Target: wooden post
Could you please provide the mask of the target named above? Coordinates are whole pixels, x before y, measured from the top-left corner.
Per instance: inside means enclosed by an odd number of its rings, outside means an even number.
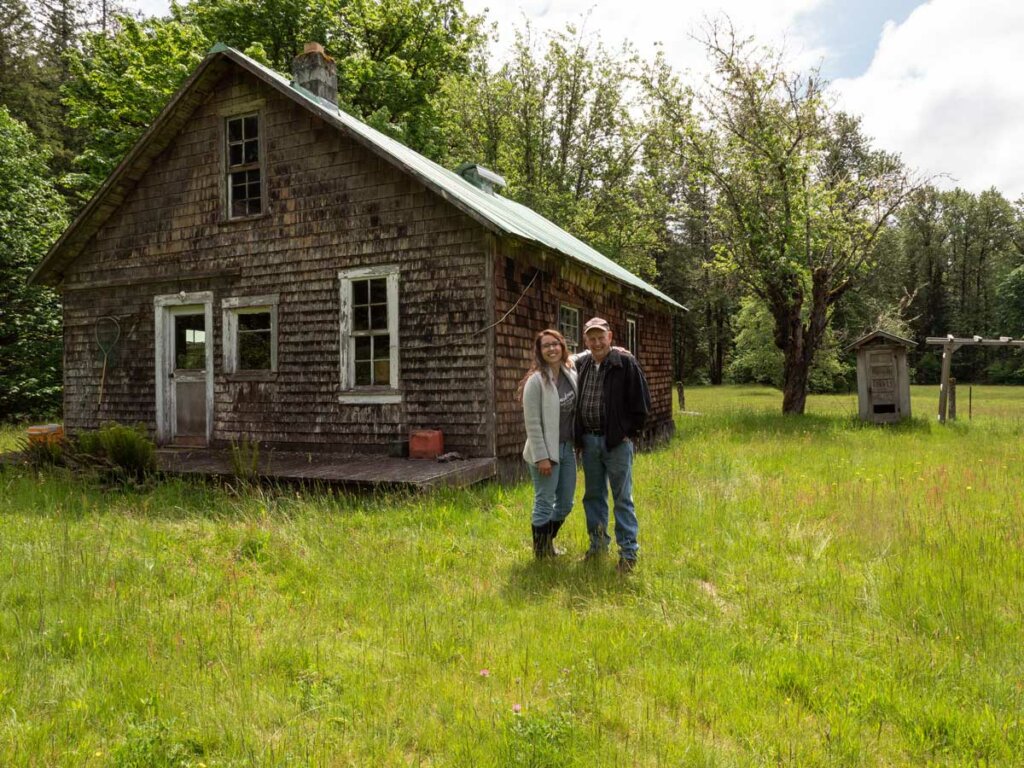
[[[955,347],[952,341],[948,341],[943,347],[943,352],[940,385],[940,391],[938,413],[938,418],[939,422],[944,424],[946,420],[948,388],[951,368],[951,360]]]
[[[948,416],[949,420],[954,421],[957,419],[956,394],[956,379],[951,377],[949,381],[948,410]]]

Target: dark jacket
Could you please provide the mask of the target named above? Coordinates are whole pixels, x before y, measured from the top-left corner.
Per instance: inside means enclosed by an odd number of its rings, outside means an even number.
[[[619,445],[626,437],[633,438],[642,430],[651,406],[651,401],[647,383],[639,364],[633,355],[623,348],[612,347],[603,364],[609,366],[605,373],[603,393],[603,419],[606,447],[612,449]],[[581,403],[583,390],[587,377],[594,373],[594,362],[590,352],[586,351],[574,357],[578,373],[577,404]],[[577,414],[576,425],[576,442],[581,444],[583,431],[582,420]]]

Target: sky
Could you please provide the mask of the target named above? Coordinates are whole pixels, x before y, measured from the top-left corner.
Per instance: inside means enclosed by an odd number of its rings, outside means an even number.
[[[878,148],[900,154],[909,166],[941,188],[962,187],[976,193],[994,186],[1012,200],[1024,196],[1024,14],[1023,0],[706,0],[462,0],[467,10],[497,23],[501,38],[493,45],[498,58],[511,41],[514,29],[528,21],[536,31],[559,30],[571,23],[612,50],[628,39],[644,57],[652,56],[658,45],[679,71],[690,71],[690,81],[697,86],[706,68],[705,57],[694,38],[706,20],[727,16],[740,34],[783,49],[794,68],[821,67],[837,107],[862,117],[862,126]],[[167,0],[136,0],[140,10],[150,14],[166,14]]]

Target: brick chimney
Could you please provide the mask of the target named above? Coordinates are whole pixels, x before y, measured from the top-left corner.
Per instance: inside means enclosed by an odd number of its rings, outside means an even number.
[[[322,44],[310,42],[305,44],[303,53],[294,58],[292,63],[293,83],[332,103],[337,104],[337,76],[336,65],[333,59],[326,55]]]

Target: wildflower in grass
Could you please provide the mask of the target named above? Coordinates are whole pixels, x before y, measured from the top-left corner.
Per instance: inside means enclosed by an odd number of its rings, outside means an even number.
[[[512,707],[513,714],[517,715],[521,715],[522,708],[520,704],[519,703],[515,703]]]
[[[490,676],[490,670],[486,668],[484,668],[479,671],[480,676],[486,678]]]

